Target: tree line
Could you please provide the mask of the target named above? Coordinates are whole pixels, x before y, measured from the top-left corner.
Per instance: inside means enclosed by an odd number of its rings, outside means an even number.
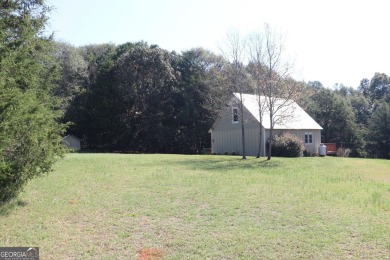
[[[347,87],[341,84],[337,84],[331,89],[323,88],[320,82],[309,82],[308,85],[312,93],[306,107],[308,111],[324,129],[322,132],[322,142],[331,142],[336,143],[340,146],[351,149],[351,156],[358,157],[365,157],[390,159],[390,77],[383,73],[376,73],[371,79],[362,79],[358,88]]]
[[[210,147],[208,130],[230,92],[229,85],[225,83],[228,63],[219,56],[200,48],[186,51],[181,54],[167,51],[155,45],[149,45],[143,42],[116,45],[110,44],[90,45],[77,48],[65,43],[57,43],[55,56],[62,71],[56,94],[62,98],[65,111],[64,122],[73,122],[67,131],[82,139],[85,150],[107,152],[176,153],[199,153],[203,147]]]
[[[148,45],[145,41],[120,45],[104,44],[75,47],[65,43],[56,43],[55,57],[61,69],[61,75],[55,94],[62,98],[65,111],[64,122],[72,122],[67,131],[83,139],[85,149],[92,151],[113,152],[178,153],[199,153],[203,148],[210,147],[210,138],[208,130],[234,91],[251,94],[258,94],[261,78],[255,78],[254,61],[242,66],[239,77],[237,74],[237,62],[198,47],[181,53],[170,52],[155,45]],[[357,89],[339,84],[330,89],[323,87],[320,82],[297,82],[289,78],[291,84],[299,85],[299,93],[294,92],[294,98],[324,129],[322,133],[322,142],[334,142],[339,146],[351,149],[351,156],[389,158],[389,129],[390,79],[386,74],[376,73],[372,79],[363,79]],[[276,89],[281,93],[282,84]],[[236,82],[240,76],[240,83]]]

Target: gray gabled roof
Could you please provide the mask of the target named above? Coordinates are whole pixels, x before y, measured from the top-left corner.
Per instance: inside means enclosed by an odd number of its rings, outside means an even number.
[[[280,118],[284,117],[284,120],[276,120],[274,127],[274,129],[284,129],[299,130],[304,129],[319,130],[323,129],[316,121],[301,108],[295,101],[283,99],[276,99],[276,108],[280,104],[289,104],[280,110],[275,113],[276,118]],[[253,117],[259,121],[259,113],[258,96],[249,94],[242,94],[243,106],[251,113]],[[269,129],[270,125],[269,110],[265,109],[263,116],[262,124],[265,129]],[[240,99],[240,93],[234,93],[234,98],[238,103]],[[260,95],[260,100],[262,104],[266,104],[266,97]]]

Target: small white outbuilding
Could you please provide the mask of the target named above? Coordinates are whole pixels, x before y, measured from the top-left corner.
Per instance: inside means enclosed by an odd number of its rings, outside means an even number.
[[[75,151],[80,151],[81,149],[81,143],[79,138],[71,134],[65,136],[62,141],[62,144],[68,148],[73,149]]]
[[[220,112],[219,117],[214,123],[208,132],[211,134],[211,152],[218,154],[233,153],[238,154],[242,154],[242,139],[241,126],[240,95],[235,92],[225,108]],[[273,135],[277,135],[284,132],[288,132],[297,136],[302,139],[305,145],[305,149],[313,154],[318,154],[321,141],[321,133],[322,127],[295,102],[291,100],[288,107],[276,113],[283,113],[291,114],[288,119],[279,121],[274,125]],[[260,126],[259,107],[258,103],[259,97],[256,95],[244,94],[242,95],[244,111],[245,139],[246,155],[256,156],[259,150]],[[269,111],[265,109],[261,126],[262,136],[262,146],[260,150],[261,156],[266,156],[266,144],[269,137],[270,122]],[[260,97],[261,102],[265,102],[265,97]],[[283,102],[286,100],[280,99],[279,102]],[[284,116],[280,114],[280,117]]]

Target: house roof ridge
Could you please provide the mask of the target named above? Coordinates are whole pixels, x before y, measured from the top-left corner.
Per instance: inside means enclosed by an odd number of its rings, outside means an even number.
[[[283,113],[287,113],[285,115],[291,114],[290,120],[284,120],[287,122],[276,122],[273,129],[298,130],[305,130],[303,129],[312,130],[322,130],[323,128],[294,100],[290,98],[291,103],[283,109],[283,111],[280,110],[276,112],[275,117],[280,117],[284,116]],[[258,95],[252,94],[246,94],[242,94],[243,105],[252,115],[256,120],[260,122],[259,110],[258,103]],[[270,129],[270,125],[269,112],[265,110],[262,121],[262,126],[266,129]],[[240,101],[240,93],[232,93],[237,100]],[[274,98],[278,101],[285,101],[288,99],[282,98]],[[260,99],[265,98],[267,96],[260,96]]]

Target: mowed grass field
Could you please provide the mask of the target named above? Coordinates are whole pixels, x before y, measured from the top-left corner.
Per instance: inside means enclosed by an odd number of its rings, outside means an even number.
[[[157,259],[261,259],[390,259],[390,161],[380,160],[336,158],[274,158],[270,161],[252,158],[244,161],[238,156],[138,155],[110,154],[70,154],[55,165],[55,170],[47,176],[33,180],[28,185],[14,208],[0,214],[0,246],[39,246],[42,259]]]

